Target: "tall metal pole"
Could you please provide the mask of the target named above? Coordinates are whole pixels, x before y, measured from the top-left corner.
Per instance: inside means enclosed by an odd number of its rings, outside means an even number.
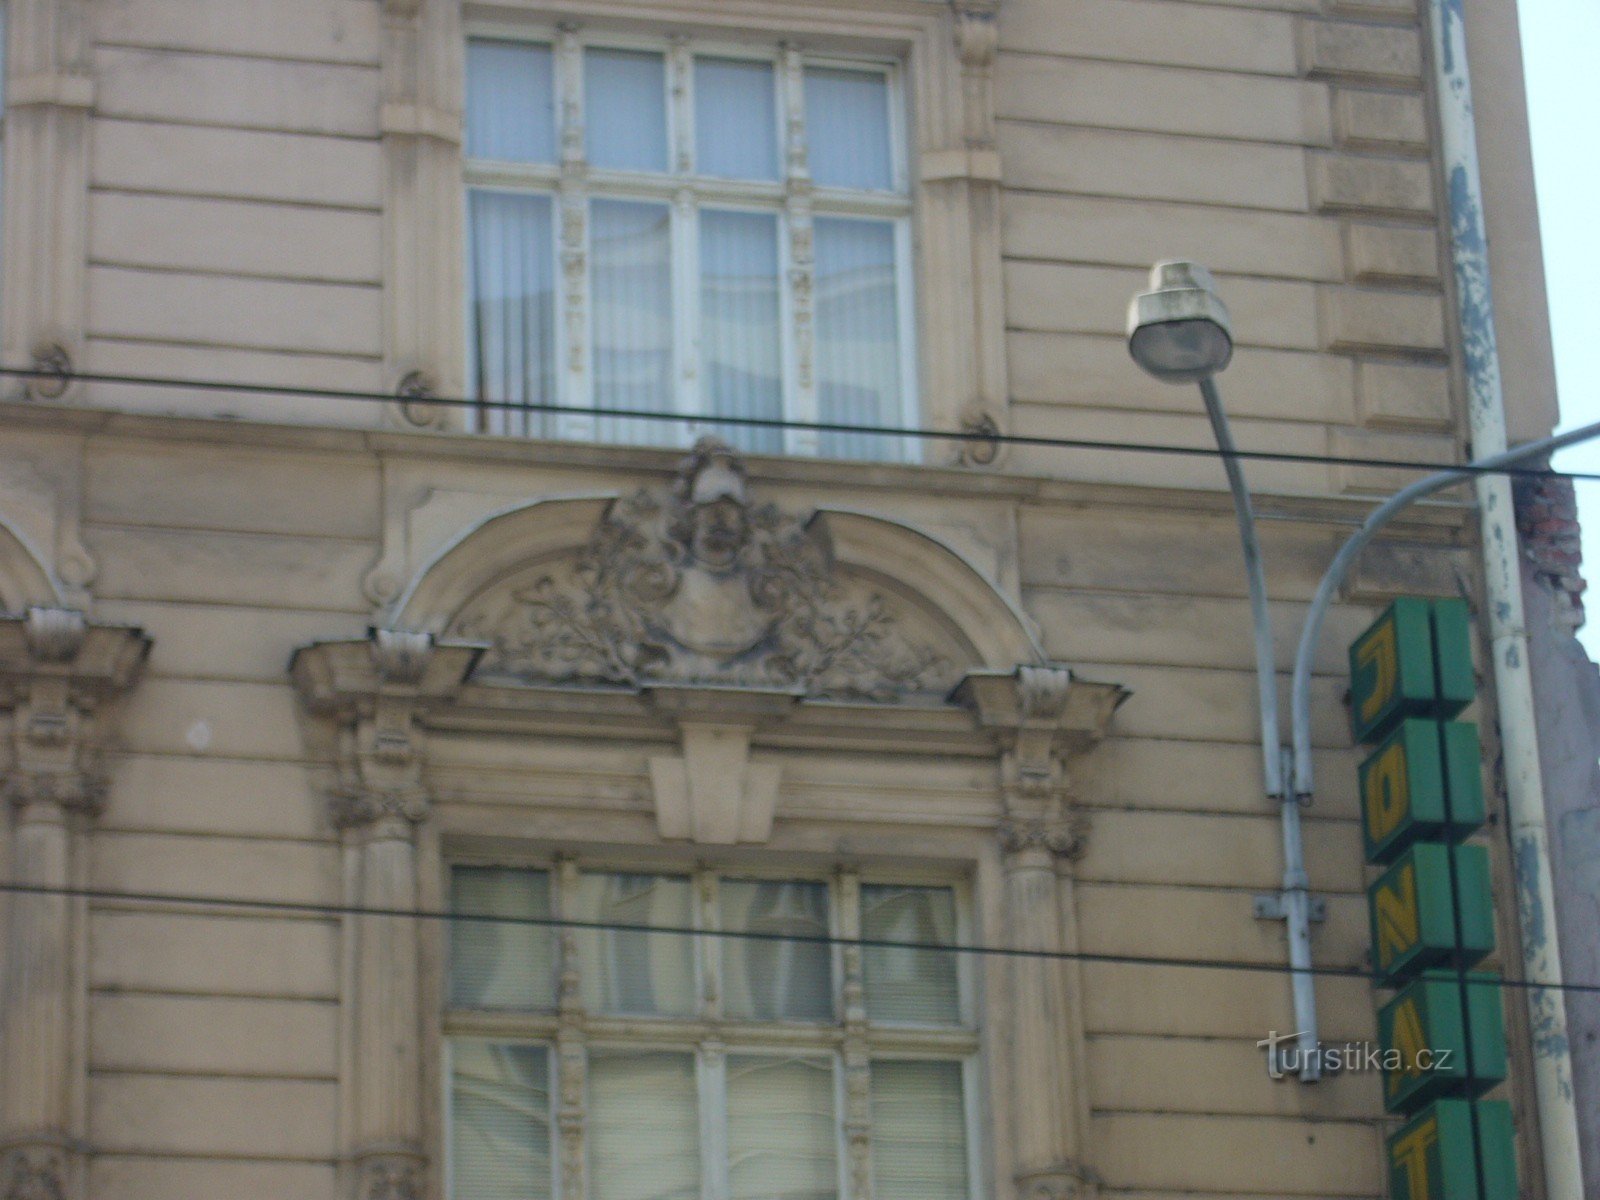
[[[1263,769],[1266,795],[1280,804],[1284,869],[1279,905],[1287,930],[1295,1027],[1295,1067],[1301,1081],[1314,1082],[1321,1078],[1317,1011],[1311,951],[1311,906],[1305,861],[1298,800],[1285,788],[1274,649],[1263,561],[1251,502],[1229,424],[1213,377],[1205,377],[1198,383],[1230,486],[1237,519],[1251,605],[1257,675]]]

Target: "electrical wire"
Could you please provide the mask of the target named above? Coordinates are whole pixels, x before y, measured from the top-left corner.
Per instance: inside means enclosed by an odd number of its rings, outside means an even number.
[[[1366,981],[1386,987],[1379,973],[1355,967],[1290,968],[1284,965],[1235,959],[1207,959],[1105,952],[1054,950],[961,943],[940,943],[749,930],[719,930],[610,921],[588,921],[574,918],[509,915],[282,900],[0,882],[0,893],[58,897],[98,901],[289,913],[301,915],[378,917],[523,926],[556,930],[571,929],[877,949],[890,949],[989,957],[1245,972],[1276,975],[1299,973]],[[1559,984],[1503,977],[1492,980],[1495,986],[1514,989],[1544,989],[1583,994],[1600,994],[1600,984],[1563,982]]]
[[[1155,443],[1003,433],[997,430],[937,430],[912,427],[616,408],[387,393],[358,390],[179,378],[0,366],[0,376],[48,380],[63,389],[75,382],[152,387],[246,395],[305,398],[429,407],[661,421],[685,425],[839,433],[928,441],[946,441],[997,447],[1001,445],[1332,466],[1433,472],[1447,468],[1469,477],[1481,474],[1542,479],[1563,478],[1578,481],[1600,481],[1600,474],[1518,466],[1482,467],[1473,464],[1265,450],[1222,449],[1212,446],[1178,446]],[[125,410],[111,410],[127,415],[141,415]]]

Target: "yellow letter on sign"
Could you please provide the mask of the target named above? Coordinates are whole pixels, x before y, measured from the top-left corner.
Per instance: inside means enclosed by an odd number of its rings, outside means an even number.
[[[1421,937],[1417,900],[1415,862],[1409,862],[1399,871],[1391,886],[1378,887],[1373,893],[1377,930],[1376,950],[1379,969],[1386,971],[1396,958],[1412,949]]]
[[[1373,666],[1374,675],[1370,689],[1361,701],[1360,719],[1363,724],[1372,722],[1389,702],[1397,679],[1397,653],[1395,624],[1391,618],[1376,627],[1357,650],[1358,665],[1362,668]]]
[[[1393,740],[1367,770],[1364,780],[1365,787],[1364,802],[1370,839],[1376,843],[1391,834],[1408,813],[1410,800],[1408,782],[1406,747],[1403,739]]]
[[[1393,1165],[1397,1172],[1403,1170],[1407,1185],[1406,1200],[1428,1200],[1430,1193],[1427,1152],[1438,1139],[1437,1119],[1430,1119],[1393,1143],[1390,1148]]]

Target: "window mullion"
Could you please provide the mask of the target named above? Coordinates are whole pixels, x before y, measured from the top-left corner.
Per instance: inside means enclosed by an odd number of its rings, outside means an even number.
[[[672,38],[667,57],[669,99],[669,164],[678,184],[673,196],[671,222],[671,251],[674,388],[668,406],[687,414],[705,411],[700,397],[699,296],[698,226],[695,199],[689,180],[693,164],[692,57],[686,38]],[[690,440],[696,429],[677,423],[669,433],[673,440]]]
[[[559,937],[560,959],[556,1044],[557,1109],[556,1118],[559,1142],[556,1164],[561,1200],[585,1200],[587,1190],[585,1140],[587,1084],[587,1058],[580,967],[575,929],[562,926]],[[555,916],[566,919],[575,915],[578,878],[577,865],[569,859],[560,861],[552,875]]]
[[[562,339],[563,367],[558,372],[558,398],[565,407],[592,408],[592,374],[589,369],[591,325],[588,298],[588,171],[584,147],[583,47],[574,29],[566,25],[558,32],[556,60],[560,154],[558,193],[561,275]],[[595,437],[595,419],[586,413],[562,413],[557,423],[562,437],[583,440]]]
[[[842,975],[841,1004],[845,1029],[842,1052],[845,1078],[843,1124],[845,1143],[844,1200],[871,1200],[870,1141],[870,1051],[865,1001],[862,948],[850,942],[861,937],[860,880],[856,871],[842,870],[838,880],[839,936],[846,942],[841,948]]]
[[[784,410],[787,419],[803,422],[816,421],[818,414],[814,359],[814,263],[811,192],[804,112],[804,80],[801,53],[793,46],[784,47],[781,62],[784,123],[784,164],[787,279],[786,294],[787,336],[789,367]],[[815,430],[787,429],[784,440],[786,453],[816,455],[820,442]]]

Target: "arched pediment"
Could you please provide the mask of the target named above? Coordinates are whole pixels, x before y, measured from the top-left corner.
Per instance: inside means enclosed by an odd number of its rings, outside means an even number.
[[[674,484],[619,497],[582,496],[539,500],[500,511],[465,532],[424,569],[394,605],[393,626],[487,645],[474,677],[483,683],[648,686],[665,683],[777,690],[816,698],[899,703],[942,703],[968,673],[1044,661],[1026,619],[965,559],[931,535],[877,516],[832,508],[794,514],[750,499],[742,464],[727,446],[707,438],[685,461]]]

